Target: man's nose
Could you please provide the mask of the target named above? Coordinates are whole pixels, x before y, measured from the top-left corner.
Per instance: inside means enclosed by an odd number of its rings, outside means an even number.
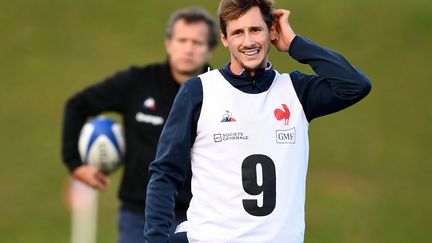
[[[194,43],[192,41],[188,41],[185,43],[184,50],[188,53],[189,53],[193,52],[194,48]]]
[[[246,46],[250,46],[254,45],[255,42],[252,35],[248,32],[246,32],[244,36],[243,45]]]

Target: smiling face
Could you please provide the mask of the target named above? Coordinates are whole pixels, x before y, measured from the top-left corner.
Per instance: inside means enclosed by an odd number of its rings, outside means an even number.
[[[268,59],[268,55],[271,45],[271,38],[274,34],[273,28],[269,30],[258,7],[252,7],[243,15],[236,19],[227,21],[226,30],[226,35],[221,34],[221,38],[223,45],[229,49],[231,56],[231,64],[230,68],[233,73],[238,74],[244,69],[249,70],[253,76],[258,68],[264,68]]]

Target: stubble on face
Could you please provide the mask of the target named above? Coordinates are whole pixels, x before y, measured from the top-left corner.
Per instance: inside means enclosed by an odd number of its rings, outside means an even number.
[[[266,24],[258,7],[253,7],[245,13],[245,14],[234,20],[227,21],[227,27],[226,36],[222,36],[222,43],[229,49],[231,56],[231,71],[238,74],[244,69],[249,70],[253,76],[257,69],[264,68],[268,59],[268,54],[271,46],[270,31]]]

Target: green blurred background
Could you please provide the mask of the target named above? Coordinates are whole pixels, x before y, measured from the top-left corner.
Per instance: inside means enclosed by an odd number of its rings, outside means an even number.
[[[333,0],[322,1],[304,0],[281,0],[276,2],[276,8],[287,8],[292,11],[291,24],[296,32],[343,54],[372,80],[373,86],[371,94],[357,105],[336,114],[315,120],[310,125],[311,151],[309,167],[306,212],[306,242],[430,242],[432,210],[431,180],[432,162],[430,143],[432,114],[431,87],[432,2],[428,0],[369,0],[355,1]],[[218,1],[191,0],[175,1],[162,0],[152,1],[38,0],[0,0],[0,150],[3,157],[0,166],[0,243],[70,242],[70,218],[64,195],[68,173],[61,162],[60,143],[63,106],[68,97],[83,88],[133,64],[140,65],[162,61],[166,58],[163,42],[166,21],[170,13],[177,8],[193,5],[206,7],[215,17]],[[98,243],[115,243],[117,238],[117,218],[118,201],[116,197],[120,172],[114,173],[111,188],[100,195]],[[288,72],[296,68],[309,73],[311,69],[292,60],[287,54],[276,53],[274,48],[269,57],[279,71]],[[221,45],[211,63],[215,68],[223,65],[229,58],[228,52]]]

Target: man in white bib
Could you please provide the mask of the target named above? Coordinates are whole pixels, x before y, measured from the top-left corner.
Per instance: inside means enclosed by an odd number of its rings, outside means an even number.
[[[147,193],[145,237],[148,242],[170,242],[169,234],[175,197],[184,180],[188,166],[192,169],[192,199],[187,214],[187,221],[180,226],[178,232],[170,241],[195,242],[287,242],[292,243],[303,242],[305,225],[304,218],[306,179],[309,149],[308,132],[309,123],[312,119],[341,110],[359,101],[369,93],[371,85],[367,77],[354,67],[340,54],[316,44],[294,33],[288,22],[290,11],[281,9],[273,10],[273,0],[221,0],[219,9],[222,44],[230,50],[231,61],[221,69],[210,71],[186,82],[180,89],[160,138],[156,158],[150,167],[151,178]],[[288,53],[293,59],[311,66],[317,74],[309,75],[296,71],[283,75],[274,70],[267,57],[272,43],[278,51]]]

